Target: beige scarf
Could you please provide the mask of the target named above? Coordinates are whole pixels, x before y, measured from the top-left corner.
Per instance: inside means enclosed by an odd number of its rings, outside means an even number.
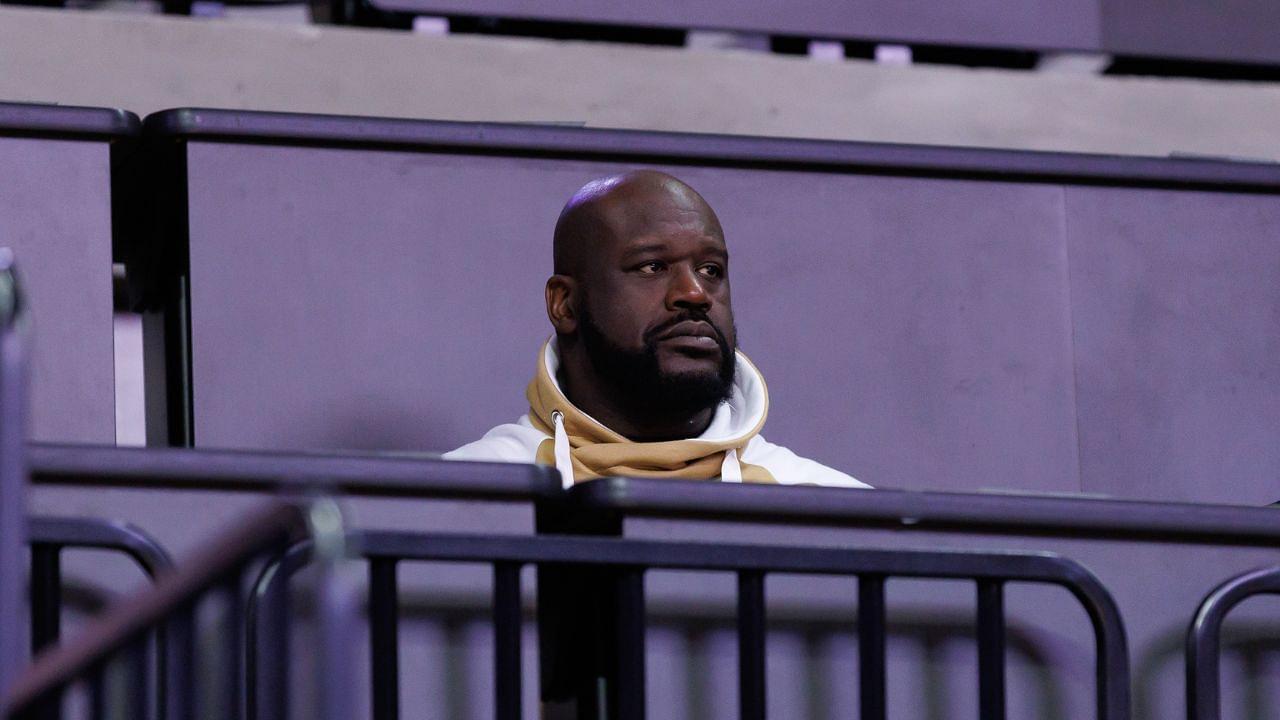
[[[765,468],[741,462],[738,457],[749,441],[760,432],[767,414],[767,396],[764,410],[755,426],[746,432],[732,438],[714,441],[695,438],[660,442],[634,442],[609,429],[577,408],[562,394],[545,361],[547,348],[545,343],[538,357],[537,371],[526,392],[530,405],[530,420],[534,427],[550,436],[538,446],[536,462],[557,467],[565,478],[565,485],[605,476],[654,477],[689,479],[710,479],[722,477],[726,480],[768,483],[777,482]],[[739,352],[738,363],[750,363]]]

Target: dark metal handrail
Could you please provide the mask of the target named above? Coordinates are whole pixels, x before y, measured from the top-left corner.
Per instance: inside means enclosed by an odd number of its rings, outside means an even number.
[[[1227,614],[1242,601],[1252,596],[1263,594],[1280,594],[1280,566],[1255,570],[1230,579],[1211,592],[1201,603],[1188,631],[1186,650],[1187,711],[1189,720],[1218,720],[1221,715],[1219,666],[1220,662],[1221,628]]]
[[[0,135],[71,139],[116,140],[138,137],[141,130],[141,120],[133,113],[118,109],[27,103],[0,102]]]
[[[369,560],[374,720],[398,718],[396,562],[405,561],[446,561],[488,563],[494,566],[495,685],[497,717],[503,720],[520,718],[520,568],[524,565],[596,568],[618,573],[620,623],[615,642],[619,675],[614,709],[622,718],[643,718],[643,571],[653,568],[737,572],[739,576],[738,607],[741,706],[744,718],[764,717],[764,577],[769,573],[856,575],[859,579],[859,617],[863,718],[885,717],[884,581],[892,576],[975,580],[978,586],[979,678],[982,717],[1004,717],[1004,647],[1003,585],[1006,581],[1055,584],[1068,589],[1086,610],[1094,629],[1097,652],[1097,707],[1099,720],[1116,720],[1129,717],[1129,662],[1122,617],[1109,593],[1087,569],[1072,560],[1048,553],[1016,553],[938,552],[670,542],[591,537],[513,537],[368,531],[350,533],[348,542]],[[252,603],[280,596],[284,580],[306,560],[306,546],[296,546],[274,567],[265,569],[253,591],[250,614],[257,622]]]
[[[363,453],[276,452],[212,449],[148,448],[32,443],[26,446],[32,484],[205,491],[264,492],[325,490],[336,493],[367,496],[510,500],[523,500],[556,495],[563,491],[555,469],[533,465],[445,461],[432,454],[416,456]]]
[[[33,656],[57,642],[61,634],[62,586],[61,553],[66,548],[109,550],[129,556],[152,580],[173,569],[173,561],[167,551],[151,536],[130,524],[89,518],[66,518],[32,517],[28,523],[28,542],[31,548],[30,595],[30,645]],[[155,647],[155,673],[158,678],[164,678],[167,659],[161,632]],[[166,694],[165,682],[160,680],[154,683],[161,705]]]
[[[973,178],[1006,181],[1064,182],[1280,193],[1280,169],[1273,163],[1113,155],[715,134],[542,126],[523,124],[463,122],[180,107],[149,114],[143,121],[143,135],[168,141],[223,142],[487,154],[660,163],[744,165],[760,168]]]
[[[564,511],[596,521],[603,517],[665,517],[1039,536],[1253,546],[1280,546],[1280,525],[1276,508],[1008,494],[879,490],[867,492],[817,487],[777,486],[605,477],[579,484],[570,489]],[[433,458],[366,454],[296,453],[164,448],[138,448],[30,443],[27,452],[32,484],[238,492],[325,487],[335,493],[355,495],[478,499],[557,500],[563,496],[555,469],[532,465],[440,461]]]
[[[109,657],[135,644],[148,630],[158,627],[173,615],[186,611],[200,595],[224,583],[250,561],[309,537],[309,513],[303,505],[276,504],[251,516],[216,542],[201,549],[179,570],[163,576],[155,586],[116,608],[88,627],[79,639],[55,646],[39,657],[14,685],[5,705],[5,717],[20,716],[48,699],[69,683],[91,671]],[[182,703],[191,701],[180,688],[172,688],[172,695]]]
[[[112,550],[130,556],[152,580],[173,568],[174,563],[170,554],[156,539],[141,529],[129,523],[91,518],[78,518],[34,516],[28,520],[28,541],[32,545]]]
[[[1280,546],[1280,513],[1275,508],[992,493],[959,493],[888,490],[860,491],[826,487],[712,483],[699,481],[605,478],[578,484],[569,491],[569,504],[578,516],[596,518],[611,516],[614,524],[627,517],[698,519],[990,534],[1271,547]]]

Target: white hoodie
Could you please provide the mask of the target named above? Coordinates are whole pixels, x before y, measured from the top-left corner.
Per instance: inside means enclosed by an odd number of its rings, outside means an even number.
[[[742,482],[740,462],[763,467],[779,484],[809,484],[858,488],[871,487],[846,474],[795,454],[787,448],[770,443],[758,434],[750,434],[760,424],[768,406],[767,390],[758,370],[739,352],[735,378],[729,399],[718,407],[708,428],[695,439],[721,443],[750,435],[743,447],[726,451],[721,468],[721,479],[726,482]],[[490,430],[481,439],[444,454],[444,459],[459,460],[533,463],[541,444],[551,436],[536,428],[526,413],[514,423],[502,424]],[[562,423],[557,417],[554,436],[556,465],[566,488],[574,484],[573,465],[569,458],[569,442]],[[558,391],[557,373],[559,362],[555,341],[546,343],[542,358],[548,375]]]

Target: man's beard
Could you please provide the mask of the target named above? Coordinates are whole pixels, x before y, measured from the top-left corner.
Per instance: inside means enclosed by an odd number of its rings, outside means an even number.
[[[621,348],[605,336],[583,306],[579,311],[579,329],[585,351],[597,375],[606,381],[628,406],[646,411],[677,415],[684,415],[715,407],[730,397],[736,370],[736,355],[724,335],[703,313],[685,312],[646,332],[643,338],[643,348],[637,351]],[[663,373],[659,363],[656,338],[675,324],[687,320],[702,320],[711,327],[720,352],[720,365],[715,373]]]

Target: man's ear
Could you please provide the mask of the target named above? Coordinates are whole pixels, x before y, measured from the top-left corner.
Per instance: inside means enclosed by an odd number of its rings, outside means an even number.
[[[576,281],[570,276],[557,274],[550,277],[545,285],[545,299],[548,318],[558,335],[569,335],[575,333],[577,329],[578,320],[576,311],[578,288]]]

